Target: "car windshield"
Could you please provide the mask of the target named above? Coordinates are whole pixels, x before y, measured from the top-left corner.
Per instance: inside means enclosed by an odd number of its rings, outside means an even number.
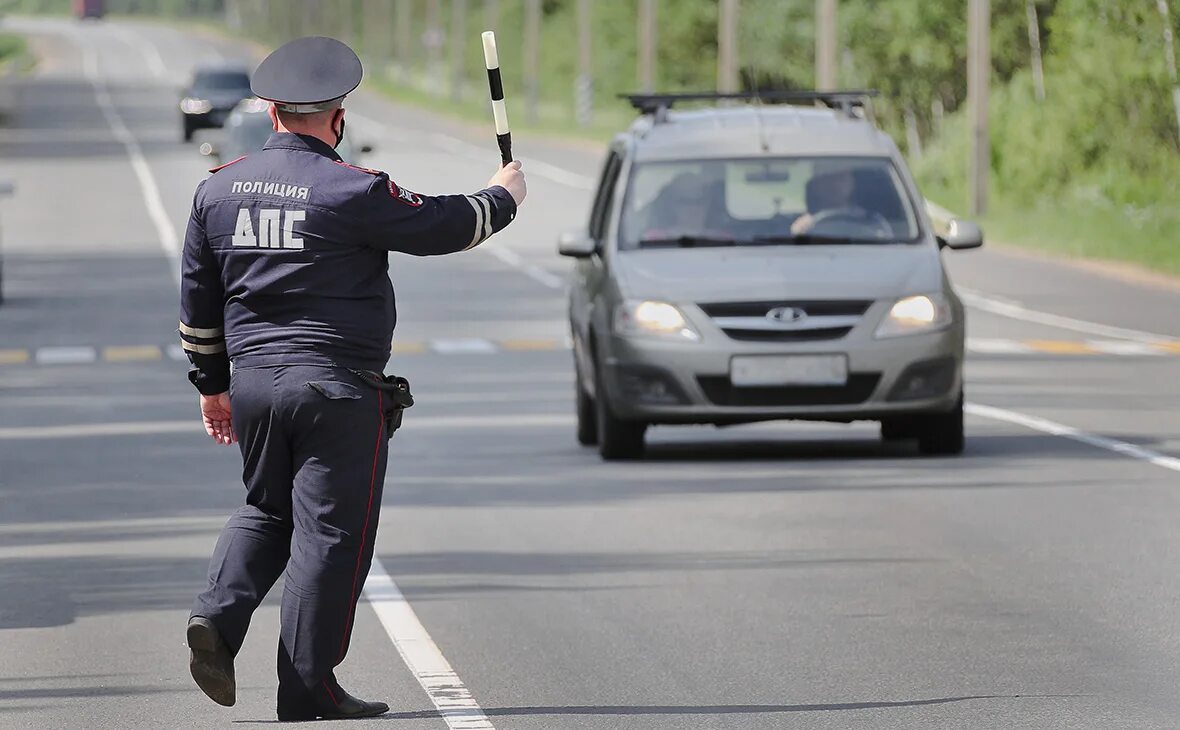
[[[193,88],[198,90],[213,91],[236,90],[248,90],[250,86],[250,81],[248,73],[225,71],[223,72],[198,72],[194,80]]]
[[[223,153],[224,158],[229,160],[261,150],[274,130],[268,114],[261,112],[239,112],[232,114],[226,124],[225,131],[226,135]],[[347,132],[336,151],[346,161],[353,161],[353,151]]]
[[[250,153],[261,149],[274,130],[268,114],[255,112],[234,114],[226,123],[226,153],[235,157]]]
[[[785,157],[775,158],[637,163],[633,169],[620,222],[619,249],[736,245],[908,243],[918,240],[919,224],[908,195],[892,162],[886,157]]]

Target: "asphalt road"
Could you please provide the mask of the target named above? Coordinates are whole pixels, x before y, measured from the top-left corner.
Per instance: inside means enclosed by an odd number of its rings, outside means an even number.
[[[468,254],[430,260],[393,257],[400,321],[392,370],[410,377],[420,400],[393,442],[377,556],[341,681],[358,695],[390,701],[393,714],[356,727],[448,728],[1175,728],[1180,657],[1180,530],[1180,291],[993,250],[947,256],[957,284],[971,296],[967,452],[959,458],[920,458],[912,448],[880,444],[875,425],[654,429],[646,462],[606,464],[573,441],[571,358],[564,345],[564,263],[554,254],[555,235],[583,220],[599,153],[584,146],[522,138],[516,140],[532,189],[518,222],[493,242]],[[239,703],[227,711],[208,702],[188,679],[183,628],[217,531],[242,498],[237,452],[212,445],[199,429],[195,398],[174,350],[177,305],[173,255],[205,160],[179,140],[175,90],[194,61],[250,56],[235,44],[150,25],[9,20],[5,24],[32,33],[43,63],[21,89],[22,106],[0,131],[0,176],[18,184],[18,196],[0,203],[7,301],[0,309],[0,728],[201,728],[272,722],[277,604],[262,607],[238,662]],[[350,128],[379,147],[369,162],[420,193],[468,191],[482,187],[498,161],[490,134],[360,94],[350,103]]]

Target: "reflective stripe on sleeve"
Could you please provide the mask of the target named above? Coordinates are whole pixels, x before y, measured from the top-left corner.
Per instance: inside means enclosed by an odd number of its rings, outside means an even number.
[[[476,196],[484,210],[484,222],[482,240],[485,240],[493,234],[493,203],[487,198],[486,194],[477,194]]]
[[[481,204],[477,202],[478,198],[475,196],[464,196],[472,207],[475,213],[475,226],[473,238],[470,244],[463,250],[468,250],[475,247],[483,240],[482,233],[484,226],[484,209]]]
[[[224,335],[224,328],[200,328],[190,327],[180,321],[179,326],[179,332],[183,335],[205,339],[220,338]]]
[[[214,345],[206,345],[194,344],[182,339],[181,344],[183,349],[194,354],[209,355],[213,355],[222,353],[226,351],[226,346],[224,342]]]

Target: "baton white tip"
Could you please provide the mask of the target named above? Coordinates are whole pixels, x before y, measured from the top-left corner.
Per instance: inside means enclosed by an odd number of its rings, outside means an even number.
[[[481,35],[485,58],[485,65],[487,69],[493,69],[499,67],[498,55],[494,31],[484,31]]]

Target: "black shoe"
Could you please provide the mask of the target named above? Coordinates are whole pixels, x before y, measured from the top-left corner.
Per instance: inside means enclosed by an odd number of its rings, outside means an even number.
[[[373,717],[384,714],[389,711],[389,707],[386,703],[364,701],[352,696],[340,688],[334,695],[334,703],[328,707],[320,706],[297,710],[289,710],[279,709],[277,713],[278,720],[283,722],[296,721],[354,719]]]
[[[236,685],[233,658],[228,648],[215,627],[208,619],[198,616],[190,617],[186,633],[188,645],[190,649],[190,671],[198,686],[210,699],[223,706],[233,706],[236,701]]]

